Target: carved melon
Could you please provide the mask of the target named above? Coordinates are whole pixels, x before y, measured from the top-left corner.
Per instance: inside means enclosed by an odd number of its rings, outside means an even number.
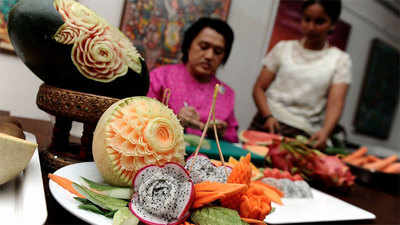
[[[183,129],[173,111],[160,102],[154,99],[146,97],[130,97],[119,101],[115,103],[106,110],[101,117],[95,129],[93,140],[93,156],[97,166],[105,181],[110,184],[120,186],[132,186],[132,180],[137,172],[142,168],[148,165],[153,164],[160,166],[168,162],[174,162],[183,165],[184,161],[185,146],[184,142]]]
[[[149,87],[149,80],[148,71],[143,59],[127,37],[120,31],[90,9],[75,0],[20,0],[9,13],[8,30],[11,42],[17,54],[29,69],[37,76],[47,84],[60,88],[118,98],[146,95]]]
[[[23,169],[27,166],[31,159],[36,148],[37,148],[37,144],[18,138],[11,136],[6,134],[0,133],[0,185],[5,183],[13,179],[19,175]]]

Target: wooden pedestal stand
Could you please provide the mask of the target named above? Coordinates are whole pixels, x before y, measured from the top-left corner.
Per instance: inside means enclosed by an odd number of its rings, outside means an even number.
[[[92,145],[93,133],[97,123],[103,112],[119,99],[96,95],[80,92],[63,89],[48,85],[42,84],[39,89],[37,96],[37,104],[40,109],[50,114],[55,116],[56,120],[53,128],[53,132],[51,144],[48,149],[41,149],[40,154],[43,162],[49,171],[53,171],[62,167],[73,163],[93,160],[92,153]],[[84,124],[81,139],[81,144],[74,144],[69,141],[71,127],[73,121],[81,122]]]

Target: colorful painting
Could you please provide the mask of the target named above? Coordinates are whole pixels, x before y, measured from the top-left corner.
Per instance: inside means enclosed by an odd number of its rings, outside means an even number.
[[[11,51],[13,51],[13,46],[12,46],[8,35],[7,26],[8,18],[8,14],[11,9],[16,3],[19,0],[0,0],[0,49]]]
[[[302,1],[285,0],[281,0],[278,10],[273,31],[267,52],[278,42],[282,40],[286,40],[301,39],[303,35],[301,29],[300,25],[302,16],[301,11]],[[329,40],[330,44],[339,48],[340,49],[345,50],[346,48],[351,29],[351,25],[347,23],[342,20],[338,20],[334,33],[330,35]]]
[[[138,50],[144,57],[149,70],[163,64],[179,63],[181,57],[180,50],[180,46],[183,36],[184,31],[195,21],[199,18],[205,16],[214,17],[226,20],[228,13],[230,4],[230,0],[126,0],[120,28],[125,35],[130,39]]]
[[[400,97],[399,95],[400,85],[400,50],[379,39],[373,39],[371,46],[370,53],[366,71],[354,121],[355,132],[382,139],[387,139],[390,135],[391,128],[395,119],[396,112]]]

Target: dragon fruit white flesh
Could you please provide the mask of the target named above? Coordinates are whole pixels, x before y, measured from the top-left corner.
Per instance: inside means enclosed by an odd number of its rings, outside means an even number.
[[[232,168],[227,166],[223,167],[221,166],[219,167],[215,166],[207,156],[202,154],[198,154],[193,164],[193,167],[191,168],[190,175],[192,179],[195,184],[200,183],[204,181],[208,181],[215,182],[225,183],[227,182],[227,178],[231,172]],[[189,170],[192,165],[192,161],[194,160],[194,155],[190,156],[189,156],[186,162],[185,169]]]
[[[147,166],[138,171],[133,181],[133,186],[135,193],[129,205],[129,207],[133,214],[141,221],[147,224],[156,225],[172,225],[179,224],[189,216],[189,212],[188,211],[194,199],[194,185],[188,173],[183,167],[178,164],[170,162],[165,164],[161,167],[154,165]]]

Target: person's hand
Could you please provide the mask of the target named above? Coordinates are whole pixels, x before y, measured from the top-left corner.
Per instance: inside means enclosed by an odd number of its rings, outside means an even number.
[[[224,121],[220,120],[215,120],[216,124],[217,134],[219,138],[222,138],[224,135],[227,125],[228,124]],[[208,138],[210,138],[215,139],[215,135],[213,125],[213,121],[210,121],[209,124],[208,128],[206,133]]]
[[[270,133],[279,133],[279,131],[280,129],[278,120],[273,117],[269,117],[265,122],[264,124],[264,128],[268,130],[269,130]]]
[[[200,120],[200,117],[198,113],[195,109],[194,107],[188,106],[184,106],[180,111],[178,115],[178,119],[180,120],[182,126],[184,127],[188,127],[202,130],[203,126],[204,128],[204,122],[203,124]]]
[[[309,143],[313,143],[314,141],[313,147],[317,149],[325,149],[326,147],[326,142],[328,138],[329,134],[325,131],[321,129],[317,132],[313,134],[309,141]]]

